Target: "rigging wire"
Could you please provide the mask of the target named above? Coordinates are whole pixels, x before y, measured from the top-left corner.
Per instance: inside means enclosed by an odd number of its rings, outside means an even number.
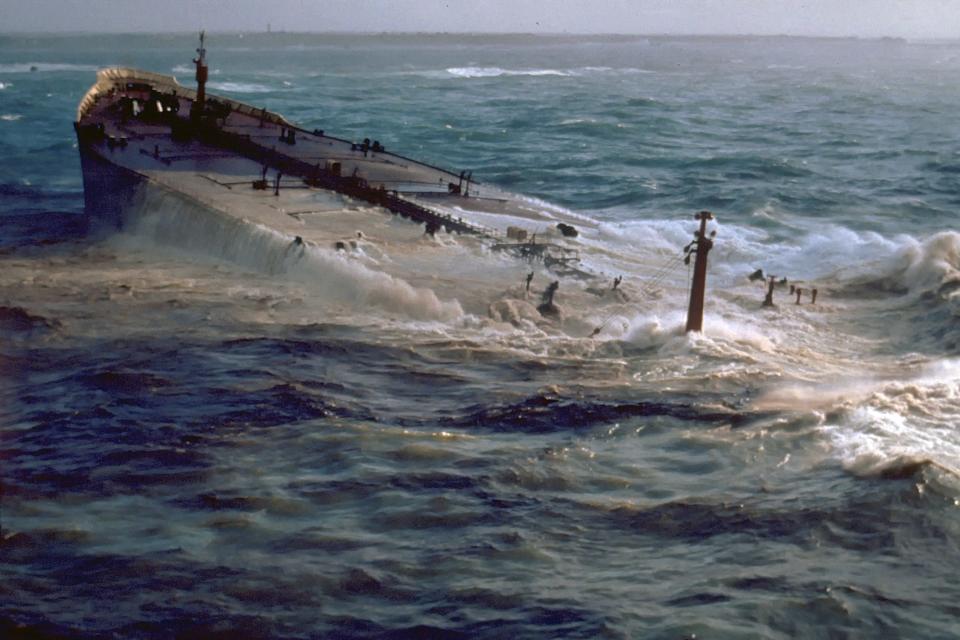
[[[666,278],[674,273],[682,264],[686,263],[688,267],[688,296],[689,294],[689,262],[686,251],[683,255],[675,255],[670,257],[661,267],[645,284],[640,290],[641,295],[645,297],[652,293]],[[594,329],[590,336],[592,339],[599,333],[618,312],[611,312],[601,324]]]

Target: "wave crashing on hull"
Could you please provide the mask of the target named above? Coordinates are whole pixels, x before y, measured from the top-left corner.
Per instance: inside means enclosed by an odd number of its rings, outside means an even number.
[[[161,187],[144,185],[126,212],[125,229],[139,241],[171,247],[200,259],[225,260],[267,275],[277,275],[309,285],[310,293],[318,299],[331,304],[360,310],[372,308],[388,314],[399,314],[413,320],[451,322],[465,315],[458,301],[443,301],[430,289],[415,287],[403,279],[369,268],[331,249],[324,249],[308,243],[298,243],[295,238],[229,213],[218,211]]]

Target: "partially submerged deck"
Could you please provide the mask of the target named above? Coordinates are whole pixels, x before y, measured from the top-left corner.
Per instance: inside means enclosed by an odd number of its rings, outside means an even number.
[[[426,226],[429,232],[444,230],[502,240],[508,226],[521,226],[544,237],[561,217],[538,209],[531,201],[472,180],[467,172],[457,173],[414,160],[388,150],[375,141],[354,142],[293,125],[277,114],[219,96],[208,96],[202,119],[188,118],[196,94],[170,77],[129,69],[105,69],[98,74],[98,82],[82,101],[78,113],[78,128],[90,144],[99,147],[110,161],[139,172],[154,174],[169,172],[211,172],[232,177],[213,181],[239,188],[243,183],[274,193],[295,187],[327,189],[381,207]]]

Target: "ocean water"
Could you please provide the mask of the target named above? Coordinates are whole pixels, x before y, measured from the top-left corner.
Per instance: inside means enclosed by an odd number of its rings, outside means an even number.
[[[584,260],[622,272],[628,305],[563,309],[574,322],[561,326],[498,322],[457,297],[440,300],[450,312],[422,318],[408,305],[368,305],[366,297],[328,304],[330,275],[289,273],[253,244],[244,259],[225,259],[224,244],[160,199],[138,205],[156,224],[94,234],[87,223],[72,119],[98,67],[121,64],[191,78],[192,35],[0,36],[0,635],[10,637],[133,638],[953,638],[960,634],[960,242],[956,213],[960,206],[960,43],[814,39],[214,34],[208,40],[212,91],[270,108],[305,126],[353,139],[374,138],[407,156],[458,169],[585,221]],[[661,271],[638,268],[678,256],[703,208],[717,215],[704,334],[684,335],[685,285],[656,289]],[[775,309],[761,308],[764,286],[747,278],[757,268],[819,290],[816,305],[778,289]]]

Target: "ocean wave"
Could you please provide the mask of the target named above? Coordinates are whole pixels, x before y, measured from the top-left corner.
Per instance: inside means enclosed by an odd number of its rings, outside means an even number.
[[[55,320],[51,320],[39,315],[33,315],[21,307],[12,307],[0,306],[0,331],[21,332],[28,332],[38,329],[53,329],[61,327],[59,321]]]
[[[892,240],[883,240],[888,250],[869,256],[862,256],[864,260],[851,260],[852,252],[847,258],[847,267],[839,269],[830,277],[840,285],[837,294],[854,297],[872,297],[892,293],[896,295],[934,293],[950,294],[960,280],[960,233],[952,231],[943,231],[922,239],[904,235]]]
[[[683,421],[721,423],[739,420],[739,415],[733,412],[719,411],[714,407],[705,409],[689,404],[658,401],[639,401],[627,403],[605,402],[569,399],[549,393],[537,393],[519,402],[501,406],[477,405],[467,408],[467,413],[461,417],[444,420],[445,425],[465,428],[476,427],[513,432],[544,433],[569,429],[583,429],[636,417],[668,416]]]
[[[20,114],[2,114],[0,117],[0,121],[12,122],[20,120],[23,116]]]
[[[906,249],[903,254],[906,266],[901,276],[904,284],[912,290],[931,290],[939,287],[948,282],[960,280],[960,233],[952,231],[945,231],[936,234]]]
[[[808,230],[799,243],[777,245],[773,252],[770,247],[751,247],[761,255],[771,256],[766,271],[792,279],[828,279],[839,270],[845,273],[862,273],[891,260],[902,245],[903,238],[889,238],[873,231],[859,231],[838,225],[820,225],[816,228],[813,224],[803,223]]]
[[[817,430],[822,433],[834,456],[845,469],[857,476],[891,478],[911,477],[927,468],[933,468],[959,478],[960,438],[955,426],[960,419],[960,360],[950,359],[924,364],[900,364],[895,381],[874,373],[813,384],[788,385],[770,389],[752,403],[751,408],[756,411],[785,411],[811,413],[817,418]]]
[[[571,75],[568,71],[552,69],[518,69],[514,70],[497,67],[453,67],[446,69],[447,73],[453,76],[465,78],[484,78],[506,76],[567,76]]]
[[[889,409],[868,405],[853,409],[834,424],[822,428],[842,466],[855,475],[869,477],[902,477],[911,476],[926,467],[932,467],[960,479],[960,469],[955,465],[960,456],[960,446],[953,423],[947,424],[903,414]]]
[[[192,74],[195,72],[195,68],[184,64],[180,64],[171,68],[171,72],[175,74]],[[218,68],[208,70],[210,75],[219,75],[222,71]]]
[[[601,74],[608,75],[622,75],[655,73],[649,70],[638,68],[615,68],[603,66],[592,66],[563,69],[543,68],[510,69],[493,66],[471,66],[467,67],[450,67],[445,70],[446,75],[461,78],[486,78],[515,76],[544,77],[554,76],[559,77],[576,77]],[[428,71],[417,73],[430,75],[437,73]]]
[[[37,72],[93,72],[97,71],[97,67],[92,65],[87,65],[68,63],[56,63],[26,62],[24,63],[14,63],[0,64],[0,74],[13,74]]]
[[[279,90],[263,84],[255,83],[233,82],[227,81],[225,82],[215,82],[208,85],[213,89],[233,93],[266,93]]]
[[[464,316],[459,302],[440,300],[431,289],[416,287],[404,280],[366,266],[332,251],[309,245],[295,246],[292,238],[273,229],[211,210],[183,199],[171,192],[145,187],[138,194],[128,212],[129,228],[138,239],[251,267],[269,275],[282,275],[310,280],[318,298],[360,308],[375,308],[423,321],[450,321]]]
[[[837,224],[822,224],[796,217],[768,203],[754,210],[752,216],[770,221],[764,228],[739,224],[725,224],[727,218],[720,213],[713,224],[719,233],[712,254],[711,276],[740,281],[759,267],[766,273],[793,280],[830,282],[843,295],[859,295],[860,289],[872,287],[878,280],[890,280],[884,291],[904,289],[892,273],[906,269],[903,254],[918,241],[903,234],[892,238],[873,231],[856,230]],[[607,241],[636,246],[648,246],[657,249],[674,250],[686,244],[695,230],[694,221],[674,219],[603,223],[600,233]]]

